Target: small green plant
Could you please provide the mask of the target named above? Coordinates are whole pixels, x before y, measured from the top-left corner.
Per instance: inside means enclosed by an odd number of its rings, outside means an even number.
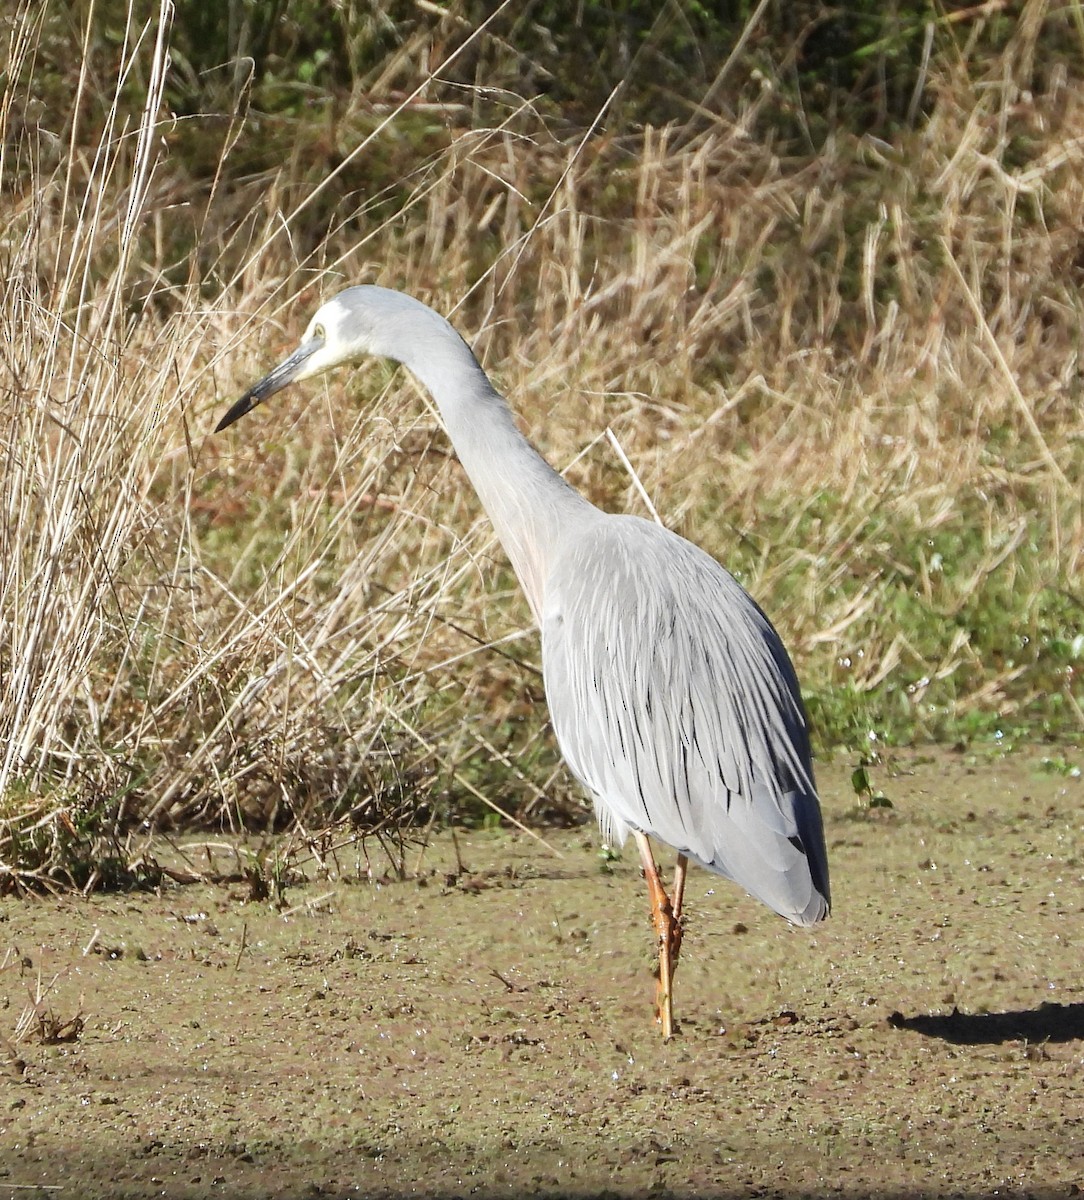
[[[607,874],[612,874],[614,864],[621,861],[621,850],[603,842],[596,854],[599,862],[600,872]]]
[[[870,777],[868,769],[869,763],[861,762],[852,770],[851,781],[852,787],[855,793],[868,809],[893,809],[893,804],[879,789],[875,789]]]
[[[247,900],[254,903],[267,903],[278,911],[287,908],[286,889],[304,882],[304,877],[297,867],[296,863],[299,847],[291,841],[273,838],[265,841],[256,849],[240,848],[239,852],[244,863],[243,874],[248,886]]]
[[[1057,775],[1068,778],[1079,779],[1082,773],[1081,767],[1074,761],[1063,755],[1045,756],[1040,760],[1039,768],[1043,773]]]

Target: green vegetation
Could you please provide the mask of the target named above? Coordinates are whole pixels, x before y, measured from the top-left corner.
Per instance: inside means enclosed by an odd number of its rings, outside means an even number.
[[[290,347],[317,301],[349,281],[375,281],[420,295],[453,317],[546,453],[601,505],[642,512],[637,490],[603,432],[611,429],[664,520],[726,561],[774,618],[797,660],[822,754],[926,740],[1059,742],[1049,761],[1075,762],[1084,726],[1084,535],[1080,361],[1084,105],[1084,23],[1079,6],[858,6],[852,23],[817,5],[582,4],[422,5],[235,4],[142,20],[116,0],[80,6],[25,0],[5,22],[0,139],[4,463],[0,574],[0,888],[139,883],[146,829],[201,825],[384,836],[494,804],[521,821],[576,818],[582,807],[549,738],[529,614],[432,413],[409,378],[380,364],[289,392],[233,435],[207,437],[225,405]]]

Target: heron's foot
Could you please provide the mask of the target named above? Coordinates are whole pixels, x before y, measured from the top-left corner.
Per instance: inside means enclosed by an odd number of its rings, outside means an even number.
[[[666,991],[660,982],[657,987],[655,1012],[658,1025],[664,1041],[670,1041],[675,1035],[672,1005],[672,993]]]

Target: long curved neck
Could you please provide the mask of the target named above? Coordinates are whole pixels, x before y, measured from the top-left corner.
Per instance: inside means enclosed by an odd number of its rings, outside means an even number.
[[[517,427],[505,400],[497,393],[465,342],[443,318],[430,310],[424,310],[436,322],[418,321],[417,337],[401,360],[432,393],[454,448],[483,505],[510,560],[537,621],[541,621],[546,576],[563,531],[599,512],[542,458]]]

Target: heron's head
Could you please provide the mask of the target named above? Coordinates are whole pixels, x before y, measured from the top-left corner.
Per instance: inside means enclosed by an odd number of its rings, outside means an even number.
[[[268,398],[290,384],[313,377],[344,363],[353,362],[367,356],[387,356],[402,360],[405,328],[410,314],[423,313],[435,317],[425,306],[403,294],[375,286],[356,286],[345,290],[320,307],[311,320],[296,350],[246,392],[229,410],[217,425],[215,432],[222,430]]]

